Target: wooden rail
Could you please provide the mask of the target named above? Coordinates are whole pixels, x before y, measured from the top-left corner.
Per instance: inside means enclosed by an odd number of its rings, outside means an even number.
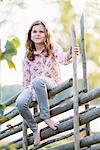
[[[60,98],[58,103],[57,99],[58,99],[56,96],[55,100],[50,100],[51,103],[50,106],[54,105],[55,106],[51,108],[51,116],[55,116],[62,113],[67,111],[73,109],[73,97],[71,93],[70,92],[69,97],[66,93],[66,96],[62,94],[62,98],[61,99]],[[73,128],[73,116],[68,118],[67,118],[63,121],[64,120],[60,121],[59,130],[57,132],[50,129],[51,128],[46,129],[46,128],[41,131],[41,136],[42,140],[43,140],[50,137],[51,136],[58,134],[65,131],[70,130]],[[82,125],[86,123],[88,123],[93,120],[99,117],[100,117],[100,108],[94,108],[87,111],[82,114],[80,114],[80,125]],[[79,94],[79,104],[80,106],[86,103],[95,99],[96,98],[100,97],[100,87],[97,88],[92,90],[86,93],[83,93],[83,92]],[[22,131],[22,123],[18,123],[20,124],[14,126],[14,130],[6,129],[8,130],[1,131],[0,138],[0,139],[4,139],[5,137],[9,137],[9,136],[19,132]],[[21,137],[19,140],[13,141],[7,145],[7,144],[2,147],[3,148],[8,147],[9,144],[15,143],[17,148],[17,149],[22,147],[22,144],[23,142]],[[34,139],[33,138],[33,134],[29,134],[31,135],[28,135],[28,146],[32,144]],[[39,116],[39,114],[37,114],[36,113],[35,118],[38,123],[42,121]],[[57,102],[58,106],[59,107],[55,107]],[[57,89],[57,88],[58,87],[54,88]],[[64,103],[63,104],[63,105],[60,104]],[[58,97],[60,96],[59,94]]]

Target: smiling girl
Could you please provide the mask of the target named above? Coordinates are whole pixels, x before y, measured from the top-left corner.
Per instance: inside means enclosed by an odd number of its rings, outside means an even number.
[[[59,64],[67,65],[67,64],[71,63],[72,53],[71,48],[67,53],[63,52],[61,48],[52,42],[51,37],[51,36],[46,25],[43,21],[35,21],[31,26],[28,32],[26,42],[26,54],[24,58],[23,65],[23,90],[21,94],[18,97],[16,101],[16,106],[22,117],[23,117],[27,124],[33,132],[34,134],[34,145],[39,145],[41,137],[40,136],[40,130],[39,130],[36,122],[29,109],[29,105],[33,102],[32,101],[36,100],[39,106],[40,112],[40,117],[51,129],[56,130],[57,130],[58,126],[58,124],[53,121],[50,117],[50,111],[48,101],[48,92],[46,92],[58,84],[61,83],[61,79],[60,72]],[[79,47],[77,45],[74,50],[78,56],[79,51]]]

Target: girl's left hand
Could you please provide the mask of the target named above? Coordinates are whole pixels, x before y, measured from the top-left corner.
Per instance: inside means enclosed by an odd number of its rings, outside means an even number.
[[[77,43],[74,49],[76,55],[79,55],[80,49],[79,45]],[[72,47],[71,47],[68,53],[68,58],[71,59],[72,57]]]
[[[74,49],[74,50],[77,56],[78,55],[79,55],[80,48],[78,44],[77,43]]]

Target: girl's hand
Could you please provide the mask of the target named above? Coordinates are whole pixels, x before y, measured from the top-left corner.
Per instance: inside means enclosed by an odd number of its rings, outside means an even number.
[[[79,55],[80,48],[78,44],[77,43],[74,49],[76,55]],[[72,46],[71,46],[69,51],[68,54],[68,59],[71,59],[72,57]]]

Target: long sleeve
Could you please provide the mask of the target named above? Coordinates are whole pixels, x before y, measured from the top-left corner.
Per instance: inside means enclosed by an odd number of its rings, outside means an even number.
[[[69,60],[68,53],[63,51],[61,47],[60,46],[58,47],[54,50],[54,54],[56,58],[60,64],[65,65],[69,64],[73,61],[70,59]]]
[[[31,76],[30,69],[30,65],[29,60],[25,57],[23,61],[22,67],[23,73],[23,82],[22,86],[23,84],[23,89],[29,86],[29,85],[31,81]]]

